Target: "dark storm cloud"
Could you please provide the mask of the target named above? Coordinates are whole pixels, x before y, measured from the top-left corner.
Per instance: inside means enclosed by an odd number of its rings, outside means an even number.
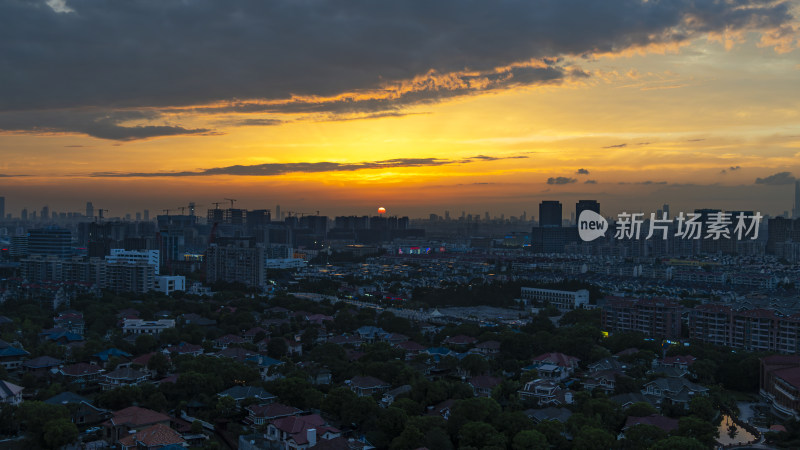
[[[103,172],[91,173],[93,177],[119,178],[138,177],[186,177],[223,175],[246,176],[274,176],[292,173],[347,172],[368,169],[379,169],[452,165],[459,164],[466,164],[481,161],[493,161],[505,159],[511,159],[528,158],[524,156],[494,157],[479,156],[459,159],[423,158],[401,158],[377,161],[350,163],[324,162],[274,163],[251,165],[238,165],[193,171],[171,172],[131,173]]]
[[[781,185],[790,184],[796,181],[796,178],[789,172],[779,172],[764,178],[758,178],[755,180],[755,184],[774,185]]]
[[[552,185],[560,185],[569,184],[577,182],[577,179],[573,178],[565,177],[551,177],[547,179],[547,184]]]
[[[578,175],[587,175],[590,173],[587,169],[581,168],[576,171],[577,176]]]
[[[206,0],[128,0],[124,2],[100,2],[93,0],[66,0],[66,5],[74,12],[56,12],[42,1],[2,1],[0,14],[0,110],[84,106],[125,107],[190,105],[238,99],[286,99],[294,95],[329,96],[362,89],[378,88],[387,82],[410,79],[434,71],[441,74],[470,70],[485,78],[496,68],[527,60],[620,51],[634,46],[685,41],[702,33],[773,28],[790,23],[789,4],[763,1],[674,0],[667,2],[573,0],[532,2],[527,0],[496,2],[476,0],[351,1],[245,0],[233,2]],[[540,82],[542,75],[529,67],[517,67],[497,75],[498,80],[509,77],[519,84]],[[559,77],[588,75],[578,69],[555,69]],[[429,90],[422,97],[427,99],[441,91]]]
[[[722,169],[720,172],[721,174],[725,174],[729,171],[733,172],[741,169],[741,166],[737,166],[739,165],[735,166],[730,166],[730,167],[726,169]]]
[[[212,130],[204,129],[188,129],[180,126],[167,124],[125,125],[128,121],[147,121],[159,119],[159,114],[150,112],[129,111],[104,113],[100,112],[72,111],[25,111],[16,113],[6,112],[0,112],[0,130],[14,132],[41,133],[79,133],[103,139],[126,141],[166,136],[194,134],[209,134]]]

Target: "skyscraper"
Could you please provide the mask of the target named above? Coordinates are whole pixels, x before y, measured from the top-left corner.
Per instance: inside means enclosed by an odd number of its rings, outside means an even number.
[[[795,183],[795,190],[794,203],[793,218],[800,218],[800,180],[796,180]]]
[[[539,227],[562,227],[562,204],[558,201],[542,201],[539,206]]]
[[[48,206],[44,206],[41,210],[41,220],[46,221],[47,219],[48,221],[50,217],[49,214],[49,208]]]
[[[86,205],[86,217],[90,219],[94,217],[94,208],[92,202],[87,202]]]
[[[146,208],[143,212],[143,220],[145,221],[149,221],[150,219],[149,210],[147,209]]]
[[[0,220],[5,219],[5,199],[4,197],[0,197]]]
[[[600,214],[600,207],[599,203],[595,200],[579,200],[576,204],[575,218],[579,219],[581,213],[585,210],[589,210],[593,211],[598,214]]]

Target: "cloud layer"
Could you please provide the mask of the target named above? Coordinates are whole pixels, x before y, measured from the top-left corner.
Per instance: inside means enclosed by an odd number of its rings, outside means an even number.
[[[461,159],[421,158],[401,158],[386,160],[351,163],[321,162],[272,163],[253,165],[238,165],[193,171],[169,172],[135,173],[101,172],[90,174],[94,177],[109,178],[152,177],[189,177],[223,175],[246,176],[274,176],[293,173],[345,172],[368,169],[382,169],[466,164],[479,161],[494,161],[506,159],[526,159],[526,156],[493,157],[481,155]]]
[[[208,132],[172,123],[155,113],[148,124],[97,120],[104,115],[135,109],[194,108],[203,105],[209,112],[364,113],[396,110],[411,104],[520,85],[549,84],[588,75],[564,62],[563,57],[619,52],[634,47],[682,42],[702,34],[753,30],[776,31],[792,20],[787,3],[755,0],[744,6],[741,1],[675,0],[667,2],[571,0],[527,1],[442,0],[435,2],[416,0],[392,2],[314,0],[242,0],[238,2],[162,0],[128,0],[124,2],[99,2],[94,0],[36,1],[0,2],[0,108],[0,112],[26,112],[19,119],[0,114],[0,130],[23,131],[51,130],[82,133],[105,139],[129,140],[147,137]],[[58,117],[89,110],[96,112],[70,118]],[[48,117],[30,111],[52,111]]]
[[[755,184],[774,185],[782,185],[794,183],[797,179],[789,172],[780,172],[763,178],[758,178],[755,180]]]

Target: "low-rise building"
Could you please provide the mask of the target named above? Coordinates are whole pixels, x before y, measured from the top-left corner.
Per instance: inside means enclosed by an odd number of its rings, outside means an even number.
[[[138,319],[124,319],[123,326],[123,333],[128,334],[144,334],[159,335],[162,331],[175,327],[175,319],[146,320]]]

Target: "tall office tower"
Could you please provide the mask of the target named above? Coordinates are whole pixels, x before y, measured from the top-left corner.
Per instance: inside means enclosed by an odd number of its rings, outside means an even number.
[[[527,220],[527,212],[525,211],[524,210],[520,218],[520,219],[522,222],[526,222]]]
[[[67,229],[56,227],[46,227],[48,228],[34,229],[29,230],[28,243],[28,251],[30,255],[52,255],[64,258],[70,257],[72,252],[71,241],[71,232]]]
[[[87,202],[86,205],[86,217],[90,219],[94,217],[94,208],[92,202]]]
[[[445,216],[444,216],[446,221],[449,221],[450,219],[450,213],[447,209],[445,212]]]
[[[558,201],[542,201],[539,206],[539,227],[562,227],[562,204]]]
[[[490,219],[490,215],[488,211],[486,211],[484,216],[486,221],[489,221]]]
[[[43,206],[41,212],[41,220],[46,221],[47,219],[48,221],[50,217],[49,214],[49,207],[47,206]]]
[[[662,208],[662,212],[666,214],[666,218],[669,219],[670,217],[670,209],[669,205],[665,203]]]
[[[150,219],[149,211],[150,210],[147,209],[143,210],[143,220],[145,221],[149,221]]]
[[[5,199],[4,197],[0,197],[0,219],[6,218],[5,217]]]
[[[794,205],[793,218],[800,218],[800,180],[796,180],[795,183],[795,190]]]
[[[136,220],[137,222],[141,221],[141,212],[136,212],[135,214]]]
[[[282,218],[280,205],[276,205],[276,210],[275,208],[276,214],[276,221],[280,221],[284,218]]]
[[[24,207],[21,211],[21,221],[22,219],[24,221],[28,219],[28,210],[25,208]]]
[[[581,213],[585,210],[590,210],[600,215],[600,207],[599,203],[595,200],[579,200],[576,204],[575,217],[579,219]]]

